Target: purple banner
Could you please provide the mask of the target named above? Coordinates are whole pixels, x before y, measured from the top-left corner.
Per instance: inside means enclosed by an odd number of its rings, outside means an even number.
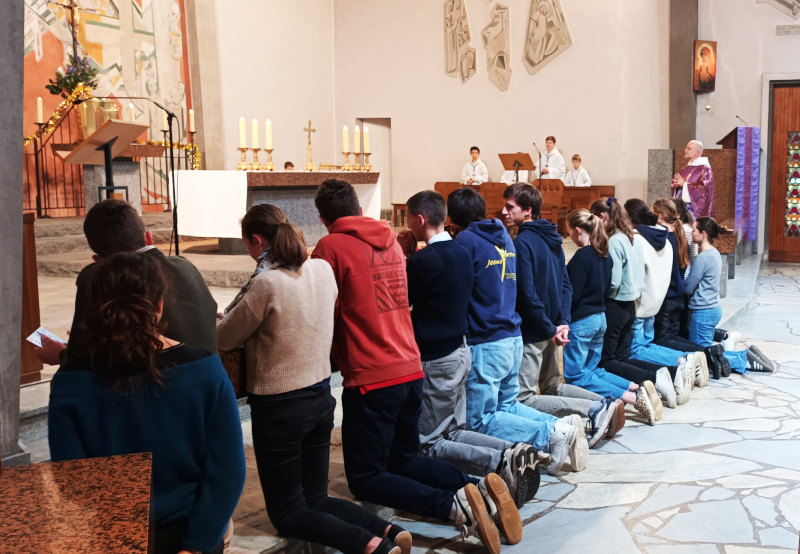
[[[735,228],[742,230],[742,241],[747,242],[755,240],[757,232],[759,192],[760,162],[760,127],[737,127],[737,157],[735,207]]]

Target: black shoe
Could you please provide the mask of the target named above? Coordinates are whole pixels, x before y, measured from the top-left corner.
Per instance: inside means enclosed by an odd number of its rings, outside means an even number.
[[[373,554],[401,554],[401,549],[390,539],[384,538],[377,547],[373,550]]]
[[[716,342],[721,342],[727,338],[728,334],[726,330],[718,328],[717,327],[714,331],[714,335],[713,340]]]
[[[706,358],[708,367],[710,372],[713,379],[720,379],[722,375],[722,367],[720,362],[718,358],[714,353],[713,346],[705,347],[704,351]]]
[[[751,371],[758,372],[770,373],[773,371],[771,367],[766,366],[756,354],[753,351],[749,350],[747,352],[748,367]]]
[[[729,377],[731,373],[731,367],[730,362],[724,355],[724,349],[720,348],[720,353],[718,359],[721,365],[721,373],[723,377]]]
[[[756,357],[760,364],[766,368],[772,373],[775,369],[774,364],[757,346],[753,345],[748,348],[748,355],[752,353]]]

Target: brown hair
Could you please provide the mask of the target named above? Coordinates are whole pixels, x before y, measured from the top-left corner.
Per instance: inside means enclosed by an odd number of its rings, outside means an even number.
[[[119,252],[130,252],[135,251],[145,246],[145,229],[143,221],[132,205],[122,200],[116,199],[106,199],[96,204],[87,212],[83,225],[83,230],[90,247],[97,255],[103,258]]]
[[[578,209],[570,212],[567,216],[566,222],[568,226],[573,229],[581,229],[588,233],[590,244],[600,257],[608,257],[608,238],[604,229],[601,218],[584,209]]]
[[[293,225],[279,208],[270,204],[259,204],[252,207],[241,220],[242,235],[250,241],[258,234],[270,244],[268,258],[279,267],[294,269],[302,265],[308,256],[305,240],[300,229]]]
[[[671,198],[663,198],[654,202],[652,209],[657,216],[668,224],[673,226],[678,249],[677,256],[680,268],[683,269],[688,265],[688,244],[677,209]]]
[[[506,188],[503,193],[503,199],[513,198],[516,203],[524,210],[531,208],[531,219],[537,219],[541,216],[542,197],[540,191],[535,188],[531,185],[526,183],[514,183]]]
[[[550,140],[555,144],[557,142],[555,137],[553,136],[547,136],[545,140]]]
[[[578,154],[574,154],[571,159],[572,161],[576,161],[581,162],[582,160],[580,155]]]
[[[163,299],[166,286],[158,263],[149,256],[127,252],[114,254],[101,263],[92,280],[91,301],[85,322],[90,365],[93,370],[110,381],[115,388],[126,388],[136,376],[144,374],[157,383],[162,383],[162,374],[156,366],[156,352],[164,346],[159,337],[165,325],[158,320],[157,310],[159,302]]]
[[[617,231],[626,234],[632,245],[634,241],[633,234],[633,229],[627,213],[614,196],[607,199],[599,199],[592,203],[590,210],[592,214],[599,217],[603,214],[607,214],[608,219],[605,225],[605,230],[608,237],[613,236]]]
[[[700,217],[695,222],[698,231],[705,232],[710,243],[713,244],[718,235],[729,232],[723,227],[719,226],[713,218],[709,217]]]

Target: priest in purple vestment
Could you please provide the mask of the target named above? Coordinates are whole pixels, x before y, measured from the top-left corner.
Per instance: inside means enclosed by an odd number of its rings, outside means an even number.
[[[672,181],[672,197],[682,198],[695,217],[716,217],[715,208],[715,187],[713,173],[707,158],[702,156],[703,146],[699,140],[690,140],[684,150],[684,155],[688,162],[674,177]]]

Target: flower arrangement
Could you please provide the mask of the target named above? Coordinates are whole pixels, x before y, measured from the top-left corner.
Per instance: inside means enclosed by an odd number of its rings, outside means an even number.
[[[49,79],[49,84],[44,87],[53,95],[61,95],[64,99],[70,96],[79,83],[83,83],[87,88],[93,88],[97,86],[97,79],[98,69],[90,65],[88,57],[83,57],[69,55],[69,64],[64,74],[59,71],[56,72],[56,80]]]

